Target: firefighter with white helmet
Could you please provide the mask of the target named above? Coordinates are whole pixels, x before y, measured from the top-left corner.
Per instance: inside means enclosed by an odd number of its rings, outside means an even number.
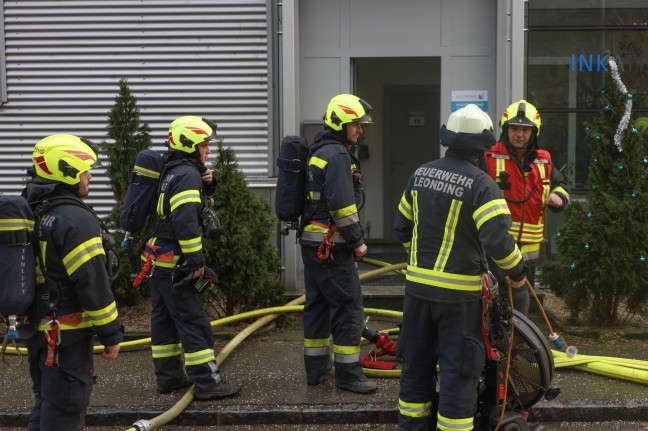
[[[100,343],[105,346],[102,356],[110,361],[118,356],[123,330],[110,286],[110,278],[106,260],[107,246],[102,235],[102,225],[94,211],[80,199],[88,195],[91,176],[90,169],[98,165],[98,147],[89,140],[68,134],[47,136],[35,145],[32,157],[33,174],[23,193],[36,215],[37,224],[35,228],[40,251],[37,257],[41,262],[37,267],[37,298],[30,313],[37,330],[27,341],[30,373],[35,400],[28,427],[30,431],[82,430],[95,378],[93,370],[93,336],[97,336]]]
[[[535,269],[540,253],[540,246],[544,241],[546,219],[545,214],[547,208],[553,212],[561,211],[566,208],[569,202],[568,186],[562,174],[553,164],[550,152],[538,147],[538,138],[542,124],[540,114],[534,105],[525,100],[519,100],[508,106],[500,120],[501,133],[499,142],[485,152],[482,162],[483,169],[497,182],[508,205],[514,222],[510,231],[520,248],[529,270],[529,281],[533,285],[535,277]],[[512,291],[514,308],[526,315],[530,305],[530,297],[527,286]],[[495,274],[501,286],[507,285],[505,274],[497,270]]]
[[[477,166],[478,158],[495,143],[490,117],[475,105],[470,104],[449,115],[448,123],[441,128],[440,141],[448,150],[443,158],[426,163],[415,170],[401,198],[395,223],[396,233],[408,252],[408,261],[402,325],[397,350],[404,361],[400,382],[398,423],[400,430],[448,430],[467,431],[472,429],[477,406],[477,386],[486,359],[481,322],[482,277],[487,271],[487,255],[508,274],[515,285],[524,285],[526,269],[520,252],[508,230],[511,225],[510,213],[495,182]],[[440,382],[436,377],[437,363],[440,368]],[[434,389],[439,383],[440,391]]]

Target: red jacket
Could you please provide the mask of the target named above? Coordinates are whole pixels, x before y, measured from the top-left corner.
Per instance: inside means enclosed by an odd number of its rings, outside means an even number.
[[[498,141],[491,149],[484,154],[486,172],[497,182],[508,204],[514,224],[509,231],[519,244],[540,244],[544,239],[545,209],[545,202],[550,193],[555,192],[563,199],[563,206],[554,210],[563,210],[569,202],[569,196],[566,183],[563,176],[558,169],[554,169],[549,151],[539,149],[533,150],[523,160],[510,153],[504,143]]]

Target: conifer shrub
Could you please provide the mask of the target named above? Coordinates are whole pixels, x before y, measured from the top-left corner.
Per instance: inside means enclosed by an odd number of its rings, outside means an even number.
[[[584,317],[587,322],[598,325],[613,325],[645,311],[648,304],[648,197],[648,159],[631,113],[633,93],[625,88],[613,59],[604,86],[599,92],[600,113],[591,122],[584,125],[591,151],[588,178],[589,191],[585,203],[576,202],[567,207],[565,223],[556,235],[557,257],[543,264],[539,280],[564,300],[572,314],[572,322]]]
[[[218,240],[203,239],[203,248],[208,266],[214,269],[217,275],[214,287],[205,294],[206,301],[218,316],[227,316],[242,312],[281,304],[283,300],[284,287],[280,279],[280,260],[277,249],[270,244],[277,222],[268,203],[259,195],[253,192],[247,184],[244,173],[239,169],[234,149],[225,147],[219,140],[213,167],[213,172],[217,182],[217,188],[215,198],[215,209],[224,230],[224,236]]]
[[[124,235],[120,221],[120,214],[128,186],[129,177],[134,165],[137,154],[143,149],[150,148],[152,144],[150,127],[145,123],[140,123],[140,114],[136,98],[132,93],[128,85],[127,80],[122,78],[119,82],[119,93],[116,97],[114,105],[108,115],[108,124],[106,131],[110,142],[101,142],[102,152],[108,156],[109,164],[106,170],[110,187],[114,195],[116,203],[108,218],[109,225],[115,230],[115,238],[120,245]],[[117,302],[124,305],[133,305],[139,302],[142,297],[146,295],[145,291],[137,291],[131,285],[131,275],[140,271],[139,244],[134,240],[127,248],[120,249],[121,269],[119,276],[114,280],[112,286]]]

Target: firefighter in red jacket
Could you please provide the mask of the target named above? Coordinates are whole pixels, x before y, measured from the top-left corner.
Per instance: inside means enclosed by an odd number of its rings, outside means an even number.
[[[529,268],[528,281],[533,285],[535,277],[535,267],[539,258],[540,246],[545,237],[545,208],[555,212],[563,210],[569,204],[569,195],[566,182],[560,171],[554,167],[549,152],[538,147],[538,137],[541,126],[541,118],[535,106],[523,99],[510,105],[502,115],[500,123],[501,130],[500,141],[484,154],[483,166],[487,173],[497,182],[507,202],[514,223],[510,230],[522,252],[525,262]],[[524,286],[519,289],[513,289],[513,300],[515,309],[527,315],[530,303],[528,287]],[[498,271],[496,275],[501,286],[506,286],[505,275]]]
[[[477,407],[478,385],[485,361],[485,350],[482,329],[482,280],[487,270],[487,255],[509,276],[515,286],[522,286],[526,280],[524,263],[518,247],[508,231],[511,225],[511,216],[495,182],[477,166],[479,157],[495,143],[491,118],[472,103],[450,115],[447,125],[441,128],[440,143],[448,148],[445,157],[425,164],[414,171],[402,196],[395,221],[396,233],[408,252],[408,257],[402,327],[398,342],[398,352],[404,361],[400,381],[398,425],[400,431],[424,431],[441,430],[468,431],[474,429],[473,420]],[[437,379],[436,364],[440,367],[440,379]],[[437,383],[441,389],[437,395]]]

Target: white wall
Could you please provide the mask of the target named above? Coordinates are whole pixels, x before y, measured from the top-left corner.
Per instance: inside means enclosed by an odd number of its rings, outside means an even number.
[[[293,114],[298,123],[320,121],[326,105],[333,95],[354,90],[352,67],[354,58],[411,57],[439,57],[441,62],[441,73],[438,79],[441,91],[440,124],[445,123],[451,111],[451,95],[453,90],[487,90],[489,98],[489,113],[495,121],[499,116],[500,106],[505,106],[512,93],[519,93],[519,88],[512,89],[511,81],[520,82],[523,56],[515,64],[516,71],[512,72],[511,34],[520,35],[523,21],[511,19],[512,15],[520,16],[520,7],[513,5],[514,0],[299,0],[286,0],[283,9],[290,8],[298,16],[299,36],[299,77],[284,72],[283,82],[289,86],[298,86],[299,111]],[[378,126],[368,132],[371,141],[371,160],[362,165],[371,188],[371,197],[365,212],[382,213],[382,203],[373,181],[382,178],[382,160],[377,156],[383,154],[378,149],[382,144]],[[379,86],[381,80],[399,80],[398,71],[377,70],[371,85]],[[380,121],[381,90],[364,96],[374,105],[376,121]],[[385,227],[375,219],[372,223],[372,236]],[[417,78],[408,76],[407,84],[415,85]]]

